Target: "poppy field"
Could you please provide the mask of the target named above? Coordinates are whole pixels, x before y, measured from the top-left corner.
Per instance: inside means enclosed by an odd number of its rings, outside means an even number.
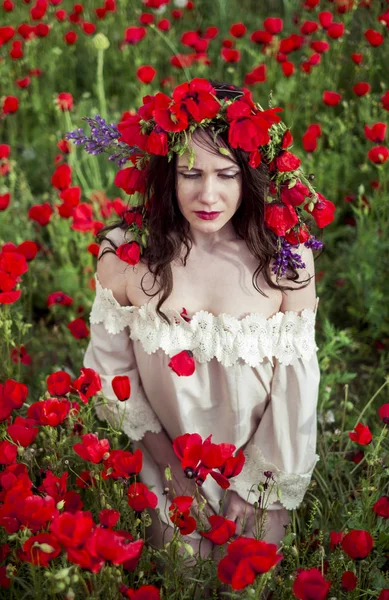
[[[389,233],[389,75],[389,0],[85,0],[0,0],[0,599],[182,600],[203,597],[282,600],[389,599],[389,282],[388,273]],[[96,144],[84,149],[67,135],[70,131],[89,136],[96,120],[110,136],[110,126],[132,117],[145,95],[168,94],[179,84],[197,77],[245,86],[263,107],[278,107],[293,136],[293,150],[308,177],[336,207],[334,219],[322,233],[323,251],[316,253],[316,288],[320,301],[315,329],[321,375],[318,411],[318,453],[320,457],[302,505],[291,513],[291,522],[279,547],[261,540],[266,511],[266,499],[274,484],[270,471],[265,485],[252,482],[258,492],[257,537],[235,536],[235,523],[219,515],[208,518],[201,501],[201,484],[196,487],[196,497],[179,492],[166,495],[166,507],[175,537],[159,550],[147,543],[148,509],[156,507],[156,494],[136,477],[142,472],[142,452],[134,450],[125,434],[97,418],[93,407],[102,390],[99,374],[82,366],[90,335],[89,316],[94,298],[98,231],[127,211],[131,200],[118,183],[117,166]],[[172,442],[174,453],[183,466],[194,447],[214,464],[212,476],[228,494],[229,479],[239,477],[245,459],[239,450],[222,455],[218,446],[190,431]],[[185,536],[196,530],[220,550],[218,558],[195,556]],[[117,376],[112,388],[119,401],[131,403],[131,381]]]

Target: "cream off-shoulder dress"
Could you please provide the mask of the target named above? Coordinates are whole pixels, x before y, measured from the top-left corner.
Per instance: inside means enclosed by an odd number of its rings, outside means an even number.
[[[163,428],[171,440],[185,433],[199,433],[204,439],[211,434],[213,443],[232,443],[238,449],[243,448],[246,459],[242,474],[230,479],[231,488],[252,505],[258,498],[257,483],[266,481],[264,471],[271,471],[277,483],[267,501],[268,510],[297,508],[302,502],[319,457],[316,453],[317,433],[317,406],[320,375],[315,338],[315,322],[319,298],[314,309],[305,309],[301,312],[279,312],[269,318],[257,313],[250,313],[240,319],[227,314],[214,315],[206,311],[197,311],[187,323],[178,310],[164,309],[171,322],[170,326],[161,320],[152,305],[122,306],[115,299],[111,290],[101,286],[96,273],[96,294],[90,316],[91,337],[84,359],[84,365],[100,373],[106,404],[101,398],[95,406],[99,418],[120,426],[133,442],[133,447],[143,451],[143,467],[139,479],[157,494],[161,520],[169,523],[161,476],[156,464],[140,440],[148,430],[157,433]],[[197,368],[192,376],[178,376],[168,365],[170,358],[184,350],[192,350]],[[217,515],[224,492],[209,475],[201,489]],[[123,403],[117,400],[110,383],[116,375],[128,375],[131,381],[131,397]],[[199,534],[195,531],[191,537],[198,538]]]

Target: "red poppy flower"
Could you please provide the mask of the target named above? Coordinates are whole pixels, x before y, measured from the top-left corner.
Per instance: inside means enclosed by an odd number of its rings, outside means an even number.
[[[60,291],[57,291],[52,293],[48,295],[47,302],[47,306],[50,307],[55,304],[64,306],[68,306],[72,305],[73,301],[71,297]]]
[[[10,193],[5,193],[7,194],[0,195],[0,211],[2,211],[6,209],[9,205],[11,197]]]
[[[51,395],[56,396],[64,396],[70,392],[71,386],[71,377],[67,372],[63,371],[56,371],[48,376],[46,381],[48,390]]]
[[[372,125],[372,127],[365,125],[364,130],[365,137],[369,140],[375,143],[382,143],[385,138],[387,127],[386,123],[379,122]]]
[[[196,521],[190,514],[190,510],[183,510],[179,508],[178,502],[187,498],[189,507],[193,501],[193,497],[185,497],[183,496],[175,498],[169,508],[171,512],[170,519],[174,525],[178,527],[182,535],[188,535],[196,530]]]
[[[196,366],[194,361],[192,352],[185,350],[171,357],[168,366],[179,376],[191,376],[195,371]]]
[[[270,125],[263,116],[251,114],[250,106],[245,102],[237,100],[227,108],[227,117],[230,121],[229,134],[229,142],[233,148],[241,148],[248,152],[252,152],[258,149],[259,146],[265,145],[269,142],[270,137],[268,132]]]
[[[15,34],[15,30],[13,27],[9,26],[2,26],[4,27],[0,27],[0,47],[12,39]]]
[[[345,534],[344,532],[330,532],[330,546],[331,550],[333,550],[337,547],[336,546],[340,544]]]
[[[371,443],[372,439],[372,435],[368,426],[365,426],[359,422],[355,427],[353,432],[349,432],[349,438],[353,441],[357,442],[361,445],[366,445]]]
[[[108,439],[99,440],[97,435],[93,434],[86,434],[82,436],[82,442],[74,445],[73,446],[74,451],[82,458],[95,464],[97,464],[108,458],[110,449],[110,444]]]
[[[384,36],[379,32],[375,30],[371,29],[367,29],[364,33],[364,36],[371,46],[375,47],[379,46],[383,43],[384,39]]]
[[[187,111],[194,113],[201,121],[199,111],[197,103],[190,97],[190,90],[178,86],[174,92],[180,103],[173,104],[170,98],[164,94],[160,93],[156,94],[153,114],[156,122],[164,131],[171,131],[175,132],[182,131],[188,127],[188,120]],[[186,110],[181,109],[183,106]],[[181,84],[184,86],[187,84]]]
[[[345,592],[352,592],[357,586],[358,580],[355,575],[352,571],[345,571],[342,575],[342,590]]]
[[[100,527],[96,527],[92,535],[86,542],[85,549],[98,559],[110,561],[113,564],[122,565],[126,568],[125,564],[130,562],[134,571],[140,559],[144,544],[143,540],[134,541],[131,535],[126,532],[114,531]]]
[[[48,398],[43,401],[35,402],[28,407],[28,417],[33,419],[41,425],[48,425],[53,427],[57,426],[65,420],[69,413],[71,408],[71,403],[67,400],[59,400],[55,398]]]
[[[140,449],[138,449],[133,453],[122,450],[112,450],[109,457],[104,462],[103,478],[106,479],[111,478],[116,480],[121,478],[126,479],[133,475],[137,475],[142,471],[143,455]]]
[[[326,105],[331,106],[336,106],[341,101],[342,97],[341,95],[335,92],[329,91],[324,91],[323,94],[323,101]]]
[[[92,369],[83,367],[80,370],[81,374],[80,377],[73,381],[73,386],[77,392],[78,392],[83,403],[87,403],[89,398],[93,396],[102,389],[101,379],[98,373]]]
[[[17,112],[19,105],[19,100],[17,97],[13,96],[6,96],[3,102],[2,109],[2,113],[6,115],[7,114],[12,114],[16,112]]]
[[[245,76],[245,84],[248,85],[252,85],[266,81],[267,75],[267,68],[265,64],[264,63],[255,68]]]
[[[52,184],[56,189],[63,190],[71,186],[72,178],[72,170],[70,166],[66,164],[58,166],[54,172],[51,179]]]
[[[354,85],[352,89],[357,96],[363,96],[370,92],[371,88],[370,84],[367,82],[358,82],[358,83]]]
[[[71,45],[75,44],[78,38],[78,36],[76,32],[71,30],[65,33],[64,38],[65,42],[69,45]]]
[[[212,434],[203,442],[200,434],[185,434],[178,437],[173,440],[173,448],[175,453],[181,461],[182,468],[184,469],[188,477],[193,477],[200,487],[204,482],[209,473],[223,489],[227,489],[230,485],[228,479],[240,473],[243,467],[244,461],[244,457],[241,452],[235,457],[232,456],[236,448],[231,444],[214,444],[211,442]],[[218,468],[220,473],[212,470]]]
[[[55,537],[66,549],[73,548],[81,548],[90,536],[95,524],[94,524],[92,516],[89,511],[78,511],[74,513],[65,512],[55,518],[50,525],[50,531]]]
[[[287,233],[286,233],[285,237],[286,241],[293,245],[304,243],[311,238],[310,234],[305,225],[304,224],[300,227],[299,227],[297,231],[291,230]]]
[[[264,44],[264,45],[268,44],[272,41],[273,37],[273,36],[269,31],[257,30],[251,34],[250,39],[255,43],[260,44]]]
[[[350,55],[354,63],[358,65],[362,62],[363,58],[363,54],[359,53],[354,53]]]
[[[114,180],[114,184],[118,187],[124,190],[128,195],[132,195],[136,192],[143,193],[145,192],[145,174],[143,170],[140,170],[136,167],[131,167],[122,169],[117,172]]]
[[[120,512],[117,511],[112,509],[104,509],[99,512],[99,522],[103,527],[112,528],[116,525],[120,517]]]
[[[81,25],[82,29],[86,35],[92,35],[96,30],[96,25],[93,23],[84,21]]]
[[[141,118],[148,120],[152,118],[152,115],[150,111],[147,115],[143,114],[144,110],[142,106],[139,110],[140,114],[134,115],[126,115],[118,124],[118,131],[122,134],[118,141],[126,143],[130,146],[137,146],[144,150],[148,137],[146,134],[142,134],[140,122]],[[154,106],[153,97],[151,96],[146,96],[143,101],[147,98],[152,106]]]
[[[236,476],[240,474],[243,468],[245,461],[245,457],[242,449],[240,449],[235,457],[234,456],[230,456],[226,458],[224,463],[219,467],[221,474],[228,479]]]
[[[379,516],[383,518],[388,519],[389,517],[389,496],[385,495],[387,496],[383,496],[377,500],[373,507],[374,512]]]
[[[134,483],[129,486],[127,494],[128,494],[128,504],[133,510],[137,512],[141,512],[147,508],[151,508],[156,509],[158,502],[158,498],[145,484],[138,482],[139,483]]]
[[[82,339],[88,337],[89,333],[89,330],[83,318],[77,318],[67,324],[67,326],[71,333],[74,338],[78,339]]]
[[[219,111],[220,107],[219,103],[214,97],[216,93],[214,88],[207,80],[199,78],[193,78],[190,82],[186,82],[176,87],[172,95],[174,101],[179,108],[179,112],[183,112],[187,111],[193,118],[196,122],[200,122],[205,119],[213,119]],[[163,127],[162,123],[158,123]]]
[[[17,452],[17,445],[6,440],[0,442],[0,465],[8,465],[12,464],[16,462]]]
[[[333,19],[333,15],[331,12],[327,11],[321,11],[318,16],[321,25],[325,30],[331,24]]]
[[[136,73],[137,77],[142,83],[147,84],[151,83],[155,77],[155,76],[157,72],[156,71],[152,66],[148,65],[145,65],[138,68]]]
[[[171,24],[169,20],[167,19],[162,19],[158,22],[157,27],[158,29],[162,31],[169,31]]]
[[[60,477],[55,476],[49,469],[45,473],[45,477],[42,484],[38,489],[42,492],[52,497],[57,503],[64,498],[65,494],[67,490],[67,480],[69,475],[68,472],[64,472]]]
[[[282,186],[281,191],[281,199],[284,204],[288,204],[293,206],[297,206],[301,205],[310,194],[309,189],[303,184],[298,180],[290,189],[287,185]]]
[[[145,149],[148,153],[165,156],[168,154],[168,138],[166,133],[157,125],[153,130],[148,137]]]
[[[345,29],[345,27],[343,23],[336,23],[332,22],[328,27],[327,30],[327,34],[330,38],[334,39],[338,39],[343,36]]]
[[[389,424],[389,403],[385,403],[387,404],[383,404],[378,410],[378,414],[385,424]]]
[[[314,205],[312,210],[309,209],[309,201],[303,208],[312,215],[318,227],[323,228],[329,224],[334,220],[334,214],[336,210],[336,206],[329,200],[325,198],[322,194],[317,192],[318,200]]]
[[[128,588],[126,592],[127,597],[131,600],[160,600],[161,598],[159,589],[152,585],[142,585],[139,589],[135,590],[134,588]]]
[[[240,590],[255,582],[256,575],[267,572],[279,562],[284,557],[280,554],[277,554],[277,545],[245,537],[240,537],[227,546],[227,556],[221,559],[218,565],[218,577],[224,583],[230,584],[234,590]]]
[[[65,92],[61,92],[63,93],[58,94],[56,98],[56,104],[59,109],[64,112],[64,111],[68,111],[72,110],[73,106],[73,98],[72,94]]]
[[[289,77],[293,75],[295,71],[295,64],[289,61],[285,61],[281,63],[282,70],[284,75],[287,77]]]
[[[347,534],[345,535],[341,542],[341,546],[344,551],[350,558],[355,559],[362,559],[367,557],[371,551],[374,546],[374,541],[372,537],[368,531],[362,530],[352,530]]]
[[[236,49],[223,47],[221,51],[221,58],[228,63],[234,63],[239,62],[241,58],[241,54],[239,50]]]
[[[381,97],[382,106],[385,110],[389,111],[389,91],[386,91]]]
[[[298,223],[298,218],[293,206],[275,203],[271,204],[267,204],[265,208],[265,222],[266,226],[279,236],[284,236],[292,227]]]
[[[27,386],[12,379],[7,379],[4,384],[0,384],[0,422],[6,420],[13,410],[21,407],[27,398],[28,390]]]
[[[31,356],[29,355],[25,346],[21,345],[22,346],[17,346],[11,350],[11,360],[15,363],[20,363],[26,365],[30,365],[32,360]]]
[[[282,31],[283,27],[283,20],[280,18],[273,17],[269,17],[264,20],[263,25],[267,31],[273,35],[276,35]]]
[[[381,590],[379,597],[378,595],[378,600],[389,600],[389,588],[388,588]]]
[[[306,570],[301,570],[297,575],[293,584],[293,588],[292,589],[295,597],[301,600],[308,600],[313,597],[318,600],[325,600],[326,598],[332,582],[326,580],[317,568],[313,568]]]
[[[317,148],[317,137],[311,133],[307,132],[303,135],[302,139],[303,145],[306,152],[314,152]]]
[[[46,202],[40,205],[34,205],[29,209],[28,214],[29,219],[38,223],[42,226],[46,226],[49,222],[53,213],[53,209],[48,202]]]
[[[319,40],[310,43],[310,48],[315,52],[322,54],[325,52],[329,51],[330,47],[329,43],[325,41]]]
[[[146,33],[146,28],[142,27],[131,26],[125,30],[125,40],[124,38],[125,43],[132,45],[136,45],[137,44],[145,37]]]
[[[25,241],[18,245],[17,249],[18,253],[22,254],[26,259],[28,262],[34,259],[37,253],[39,248],[37,244],[35,242],[28,240]]]
[[[236,529],[236,523],[221,516],[215,515],[211,515],[208,519],[212,527],[209,531],[205,532],[205,531],[200,532],[200,535],[212,541],[212,543],[219,545],[225,544],[235,533]]]
[[[131,242],[120,245],[116,250],[116,255],[122,260],[126,262],[131,265],[135,265],[139,263],[140,259],[140,247],[138,243],[132,240]]]
[[[131,385],[130,380],[128,376],[115,376],[112,380],[112,387],[115,394],[120,401],[124,401],[130,398],[131,390]]]
[[[287,172],[296,170],[301,164],[301,160],[296,156],[288,151],[283,151],[276,157],[276,163],[277,167],[280,172]]]
[[[22,551],[18,551],[18,557],[23,561],[45,567],[49,567],[49,562],[61,554],[61,546],[53,535],[49,533],[41,533],[34,536],[32,536],[23,544]]]
[[[374,146],[374,147],[370,149],[367,155],[368,157],[373,163],[378,164],[383,164],[388,160],[389,156],[389,150],[387,147],[383,146]]]
[[[301,25],[300,30],[301,34],[304,35],[310,35],[315,32],[319,28],[319,24],[315,21],[311,21],[307,20]]]
[[[247,30],[247,27],[241,22],[237,23],[234,23],[230,28],[230,35],[236,38],[242,38],[245,34]]]
[[[39,429],[36,425],[35,420],[17,416],[12,424],[8,426],[6,430],[8,434],[11,438],[15,444],[19,444],[23,447],[27,447],[32,444],[39,432]]]

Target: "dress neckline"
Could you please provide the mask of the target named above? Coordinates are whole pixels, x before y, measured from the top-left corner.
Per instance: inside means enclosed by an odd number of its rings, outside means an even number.
[[[312,313],[316,316],[320,299],[317,295],[314,309],[309,308],[305,308],[300,311],[279,311],[268,317],[259,312],[249,312],[242,317],[237,317],[228,313],[220,313],[217,315],[205,310],[196,311],[193,315],[186,315],[187,319],[182,316],[182,312],[177,309],[169,308],[162,309],[165,314],[172,317],[180,322],[189,324],[193,321],[202,316],[217,321],[226,319],[241,323],[245,320],[257,317],[267,322],[278,319],[279,315],[284,316],[291,314],[298,316],[302,316],[307,313]],[[96,287],[110,296],[112,303],[119,309],[130,312],[138,311],[157,315],[156,309],[153,305],[147,304],[143,304],[139,306],[131,304],[129,305],[121,305],[115,298],[111,289],[103,287],[99,281],[97,273],[94,275]]]

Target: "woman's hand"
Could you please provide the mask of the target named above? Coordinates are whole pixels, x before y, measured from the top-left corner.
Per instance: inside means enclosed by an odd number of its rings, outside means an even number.
[[[256,515],[254,507],[249,503],[244,500],[234,491],[228,489],[228,491],[223,509],[223,516],[228,519],[236,522],[236,536],[244,535],[253,538],[256,532],[255,523],[255,519],[259,517],[259,508]]]

